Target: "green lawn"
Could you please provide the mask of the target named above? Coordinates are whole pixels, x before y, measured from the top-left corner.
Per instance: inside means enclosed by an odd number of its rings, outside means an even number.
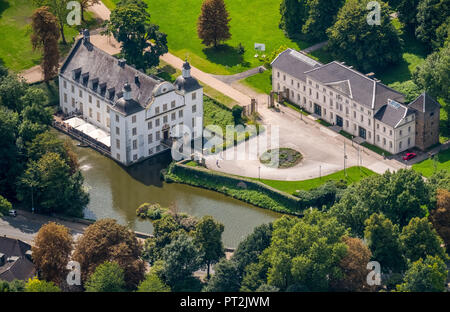
[[[168,34],[168,43],[170,52],[183,59],[187,57],[194,66],[206,72],[217,74],[231,74],[243,71],[262,64],[255,56],[254,43],[266,43],[265,55],[283,45],[298,49],[304,49],[312,44],[298,40],[291,40],[285,37],[283,31],[279,29],[278,25],[280,18],[279,8],[280,0],[260,0],[251,2],[239,0],[225,0],[231,20],[230,25],[232,38],[218,49],[208,48],[203,45],[198,37],[196,29],[197,20],[200,13],[202,0],[145,0],[149,7],[148,11],[151,15],[151,21],[159,25],[162,31]],[[243,56],[239,55],[235,49],[239,43],[243,44],[246,51]],[[120,0],[104,1],[107,6],[113,8],[112,2],[116,3]]]
[[[13,71],[18,72],[39,64],[41,60],[41,53],[38,51],[33,51],[30,39],[31,29],[31,16],[35,7],[32,3],[32,0],[0,0],[0,38],[1,42],[0,49],[0,62]],[[72,38],[78,34],[78,28],[83,27],[93,28],[97,25],[92,14],[88,12],[84,15],[88,23],[86,25],[77,27],[65,27],[65,35],[68,42],[71,42]],[[60,50],[62,55],[68,52],[71,46],[69,43],[69,47],[60,46]]]
[[[438,154],[435,159],[428,159],[421,162],[413,165],[412,168],[417,171],[421,173],[422,175],[426,177],[430,177],[435,171],[444,170],[450,171],[450,149],[445,150],[447,151],[443,151]]]
[[[354,166],[356,167],[351,167],[346,170],[347,174],[346,177],[343,170],[329,175],[318,178],[308,180],[300,181],[287,181],[271,180],[261,179],[260,181],[272,187],[290,194],[294,194],[296,190],[309,190],[318,187],[323,184],[330,180],[346,180],[350,184],[358,181],[368,176],[372,175],[376,173],[364,167],[358,167]],[[259,180],[258,178],[253,180]]]
[[[272,71],[271,69],[246,78],[242,80],[240,80],[241,83],[255,90],[256,92],[269,94],[272,90]]]

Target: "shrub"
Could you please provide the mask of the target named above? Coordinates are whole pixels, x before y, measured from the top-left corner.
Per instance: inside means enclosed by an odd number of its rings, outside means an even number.
[[[167,209],[162,208],[158,203],[153,204],[145,203],[141,205],[140,205],[136,211],[137,216],[144,219],[147,218],[152,220],[156,220],[161,219],[162,215]]]
[[[0,216],[7,215],[12,208],[12,206],[10,202],[2,196],[0,194]]]
[[[234,105],[232,108],[232,112],[234,119],[235,124],[237,124],[241,123],[241,121],[243,109],[240,105]]]

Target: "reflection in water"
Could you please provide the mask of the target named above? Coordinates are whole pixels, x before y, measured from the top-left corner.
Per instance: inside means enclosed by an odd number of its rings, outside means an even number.
[[[157,202],[166,208],[174,204],[179,211],[198,217],[210,215],[225,225],[225,230],[223,236],[224,245],[228,247],[235,247],[247,235],[252,232],[255,226],[272,221],[281,215],[270,211],[258,208],[215,192],[180,184],[169,184],[162,181],[160,177],[160,170],[166,168],[170,161],[170,156],[167,154],[152,158],[129,168],[123,167],[112,160],[88,148],[77,147],[74,143],[74,150],[78,156],[81,169],[90,194],[90,202],[85,213],[85,217],[94,219],[109,218],[115,218],[119,223],[128,225],[135,230],[148,233],[153,231],[152,224],[148,221],[139,220],[136,216],[135,210],[141,204],[145,202],[153,203]],[[66,136],[58,133],[62,137]]]

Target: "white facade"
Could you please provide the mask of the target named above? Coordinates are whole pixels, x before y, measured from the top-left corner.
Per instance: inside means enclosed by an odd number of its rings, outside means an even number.
[[[393,154],[398,153],[413,147],[415,143],[415,125],[414,114],[404,105],[400,104],[400,109],[405,111],[405,116],[402,116],[395,126],[386,124],[381,121],[376,119],[375,115],[380,111],[357,102],[351,95],[351,86],[347,86],[348,81],[339,81],[335,83],[330,83],[324,84],[309,77],[306,71],[305,80],[299,79],[277,67],[276,63],[273,63],[272,82],[272,90],[278,93],[284,92],[289,101],[309,112],[317,115],[323,120],[331,124],[340,126],[342,130],[356,137],[362,137],[367,142],[377,146]],[[355,71],[352,72],[362,76],[361,79],[367,79],[373,81],[373,90],[376,90],[378,82],[367,77]],[[342,87],[350,91],[350,94],[341,91]],[[391,111],[394,108],[388,107]]]

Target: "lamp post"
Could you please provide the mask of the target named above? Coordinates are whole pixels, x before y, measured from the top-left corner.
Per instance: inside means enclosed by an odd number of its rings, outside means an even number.
[[[260,180],[261,179],[260,174],[260,172],[261,166],[258,166],[258,179]]]
[[[33,189],[33,188],[32,184],[31,187],[31,193],[32,205],[31,210],[32,208],[32,212],[33,214],[35,210],[34,205]]]

